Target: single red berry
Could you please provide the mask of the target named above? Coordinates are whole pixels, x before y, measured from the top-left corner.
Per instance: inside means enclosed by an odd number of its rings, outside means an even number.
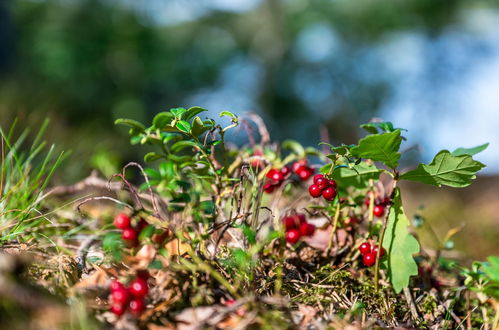
[[[121,289],[125,289],[126,290],[125,286],[117,280],[115,279],[111,282],[110,287],[110,291],[113,292],[117,291]]]
[[[362,255],[365,255],[371,252],[371,247],[370,243],[366,242],[364,242],[359,246],[359,250]]]
[[[331,179],[328,180],[329,186],[331,186],[335,188],[337,187],[337,184],[335,180]]]
[[[293,162],[292,168],[293,172],[297,173],[298,175],[298,171],[301,167],[306,166],[308,165],[308,161],[305,159],[303,159],[298,161],[294,163]]]
[[[147,281],[143,279],[139,278],[137,278],[131,282],[129,287],[129,291],[134,297],[138,297],[140,298],[146,296],[148,292],[148,288]]]
[[[383,216],[385,211],[385,207],[383,205],[379,204],[374,206],[373,211],[374,216],[379,217]]]
[[[385,197],[382,202],[381,204],[385,205],[385,206],[389,204],[391,201],[392,200],[388,197]]]
[[[308,223],[302,223],[299,228],[301,236],[312,236],[314,233],[316,228],[315,225]]]
[[[141,218],[136,227],[137,231],[139,232],[149,225],[149,223],[145,220]]]
[[[317,184],[319,179],[324,179],[324,178],[323,174],[316,174],[313,178],[313,179],[314,184]]]
[[[317,198],[321,196],[322,195],[322,191],[317,185],[313,184],[309,187],[309,193],[312,197]]]
[[[290,168],[286,166],[286,167],[281,168],[281,170],[280,171],[283,176],[284,179],[288,177],[290,174],[291,176],[291,170]]]
[[[116,290],[111,293],[111,296],[113,303],[118,304],[125,304],[129,301],[130,297],[130,294],[128,290],[124,287],[123,287]]]
[[[331,186],[322,191],[322,195],[326,200],[331,201],[336,197],[337,193],[335,188]]]
[[[138,236],[138,232],[134,229],[132,228],[128,228],[122,231],[122,238],[123,240],[132,242],[137,240]]]
[[[225,301],[225,305],[228,306],[234,305],[236,302],[234,299],[229,299]]]
[[[270,183],[266,183],[263,187],[264,192],[269,194],[273,192],[276,186]]]
[[[378,253],[378,245],[375,245],[372,250],[372,252],[376,257]],[[386,251],[382,246],[380,252],[380,257],[383,257],[385,254]]]
[[[150,276],[149,271],[145,269],[141,269],[143,270],[138,270],[136,275],[138,279],[139,278],[142,279],[146,281],[148,281],[146,280],[150,278]]]
[[[308,167],[304,166],[300,168],[299,168],[296,173],[297,173],[301,180],[304,181],[308,180],[313,174],[314,172],[314,170]]]
[[[290,230],[291,229],[297,228],[297,224],[295,218],[292,216],[287,216],[282,219],[284,227],[285,227],[286,231]]]
[[[329,180],[323,177],[322,178],[314,179],[314,183],[322,190],[323,190],[329,187],[330,186],[329,181]]]
[[[301,214],[296,214],[295,216],[298,222],[298,224],[301,224],[306,222],[306,218],[305,215]]]
[[[135,315],[140,315],[145,308],[145,306],[144,302],[142,298],[137,298],[130,301],[129,306],[131,313]]]
[[[113,303],[110,310],[111,310],[112,313],[118,316],[122,316],[125,313],[126,309],[124,304],[114,303]]]
[[[298,242],[301,236],[299,230],[297,229],[291,229],[287,231],[285,237],[286,235],[286,241],[291,244],[294,244]]]
[[[283,174],[278,170],[274,169],[272,169],[267,173],[266,177],[276,182],[279,182],[283,180],[284,178]]]
[[[114,226],[119,229],[125,229],[130,228],[131,220],[129,216],[125,214],[121,213],[120,212],[114,219]]]
[[[374,265],[376,261],[376,256],[372,253],[368,253],[363,256],[363,262],[366,267],[370,267]]]

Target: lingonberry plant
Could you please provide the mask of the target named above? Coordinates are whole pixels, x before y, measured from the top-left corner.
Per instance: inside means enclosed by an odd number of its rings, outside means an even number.
[[[230,119],[225,126],[210,118],[200,118],[205,108],[173,109],[157,114],[149,127],[130,119],[118,119],[117,123],[130,126],[131,144],[148,144],[158,149],[145,155],[144,162],[156,164],[145,169],[138,165],[145,180],[139,191],[129,189],[136,200],[131,217],[121,213],[114,220],[115,227],[121,231],[121,240],[115,231],[109,233],[104,242],[117,258],[122,254],[123,241],[127,242],[125,253],[133,256],[142,246],[152,246],[159,256],[176,256],[167,263],[168,267],[194,274],[203,273],[218,282],[221,292],[207,300],[236,301],[250,288],[262,293],[284,293],[285,281],[282,274],[289,256],[310,249],[318,251],[325,265],[339,266],[351,262],[361,270],[375,276],[367,276],[378,291],[381,272],[397,294],[409,287],[411,277],[419,271],[415,258],[421,247],[409,228],[409,221],[404,211],[399,181],[408,180],[437,186],[464,187],[470,184],[475,174],[485,166],[471,157],[480,149],[441,150],[429,164],[421,164],[412,170],[399,169],[403,129],[395,128],[390,122],[373,122],[360,126],[370,133],[356,144],[335,146],[327,143],[321,145],[330,151],[325,154],[314,148],[305,148],[295,141],[288,140],[280,144],[272,143],[263,125],[256,120],[261,141],[256,143],[247,120],[224,110],[219,116]],[[131,281],[127,289],[117,284],[111,310],[118,316],[129,310],[136,314],[145,309],[143,297],[148,293],[147,281],[139,277]],[[226,141],[228,131],[241,125],[248,132],[249,146],[238,147]],[[272,273],[274,284],[257,289],[262,268]],[[165,247],[176,241],[176,253]],[[157,260],[153,258],[149,266],[158,268]],[[124,171],[120,178],[126,181]],[[145,201],[140,194],[149,196]]]

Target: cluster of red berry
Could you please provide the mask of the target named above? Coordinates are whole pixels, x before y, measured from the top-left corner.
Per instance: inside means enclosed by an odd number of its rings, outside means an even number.
[[[140,232],[149,224],[145,220],[141,219],[134,228],[131,224],[131,219],[127,214],[119,213],[114,219],[114,226],[117,228],[122,230],[122,238],[128,245],[133,247],[138,245],[138,239]]]
[[[305,159],[303,159],[293,163],[292,168],[293,172],[299,176],[300,180],[305,181],[309,179],[315,172],[316,171],[312,168],[308,166],[308,161]]]
[[[263,188],[266,193],[272,193],[276,188],[280,186],[285,179],[289,178],[290,174],[291,176],[291,171],[289,167],[283,167],[283,168],[279,170],[275,169],[270,169],[266,176],[267,178],[268,179]]]
[[[140,271],[135,279],[129,284],[128,288],[122,283],[117,280],[113,280],[110,286],[111,298],[112,305],[111,306],[111,312],[119,316],[123,315],[128,310],[133,314],[137,316],[140,315],[145,308],[145,304],[144,300],[148,292],[148,287],[147,280],[149,277],[148,271]]]
[[[307,222],[305,216],[302,214],[297,214],[295,215],[287,216],[282,219],[282,221],[286,231],[286,235],[285,235],[287,243],[293,244],[297,243],[302,236],[308,237],[313,235],[315,231],[316,227],[312,224]]]
[[[334,180],[325,178],[322,174],[318,174],[314,176],[313,183],[309,188],[309,192],[312,197],[317,198],[321,196],[325,198],[326,200],[331,201],[336,197],[337,193],[336,189],[337,185]]]
[[[385,213],[386,206],[390,203],[390,198],[386,197],[383,199],[375,198],[373,212],[374,216],[378,217],[382,217]],[[370,196],[368,195],[365,200],[365,205],[368,206],[370,205]]]
[[[366,267],[370,267],[374,265],[375,264],[378,252],[378,246],[376,245],[372,247],[370,243],[366,242],[365,242],[360,245],[359,250],[360,252],[363,256],[363,262]],[[380,257],[382,258],[385,254],[385,250],[382,246],[380,252]]]

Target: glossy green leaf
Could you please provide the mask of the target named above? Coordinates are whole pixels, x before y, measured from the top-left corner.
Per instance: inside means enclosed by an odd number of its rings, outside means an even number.
[[[178,108],[174,108],[170,109],[170,111],[176,118],[180,119],[183,114],[187,111],[187,109],[180,107]]]
[[[360,140],[358,146],[351,148],[351,154],[356,157],[361,158],[369,159],[382,162],[389,167],[394,168],[398,167],[398,161],[400,157],[399,151],[401,142],[400,130],[395,130],[394,132],[381,134],[370,135]]]
[[[147,162],[151,162],[162,158],[163,156],[154,152],[148,152],[144,157],[144,161]]]
[[[195,106],[190,108],[183,114],[182,119],[187,121],[188,120],[199,114],[199,113],[207,111],[207,109]]]
[[[382,245],[386,250],[385,262],[388,268],[388,277],[396,293],[401,292],[403,288],[408,287],[409,283],[410,277],[418,274],[418,267],[413,255],[419,252],[419,244],[415,237],[409,233],[408,229],[409,225],[409,221],[404,212],[402,205],[400,190],[397,188],[388,217],[388,221]]]
[[[231,117],[232,120],[237,120],[238,117],[236,115],[229,111],[224,111],[220,113],[220,117],[222,117],[226,116]]]
[[[156,115],[153,119],[153,127],[158,129],[162,129],[166,126],[171,124],[172,120],[174,119],[174,115],[172,113],[168,112],[161,112]]]
[[[141,123],[135,120],[130,119],[126,119],[120,118],[121,119],[116,119],[115,122],[116,125],[123,125],[131,127],[141,132],[143,132],[144,131],[146,127]]]
[[[392,132],[396,130],[391,122],[370,122],[372,123],[368,123],[360,125],[360,127],[372,134],[377,134],[380,132]]]
[[[187,133],[189,133],[191,130],[191,126],[189,122],[183,120],[176,122],[176,128],[182,132]]]
[[[332,178],[338,182],[338,186],[345,188],[351,186],[358,188],[363,188],[367,187],[370,179],[377,180],[379,177],[382,171],[373,165],[369,165],[364,162],[362,162],[357,165],[353,165],[352,168],[348,167],[348,166],[335,169],[332,173]]]
[[[282,142],[282,148],[291,150],[295,153],[301,158],[305,156],[305,150],[301,144],[293,140],[286,140]]]
[[[467,155],[453,156],[448,150],[441,150],[434,158],[430,164],[421,164],[414,170],[405,173],[400,176],[400,179],[415,181],[438,186],[446,185],[452,187],[465,187],[471,184],[471,181],[476,178],[476,172],[477,172],[486,166],[481,163],[474,160],[471,156]]]
[[[470,148],[459,148],[453,151],[452,154],[453,156],[468,155],[472,156],[481,152],[485,150],[489,145],[489,143],[485,143],[485,144],[480,145]]]
[[[203,122],[200,118],[200,117],[197,116],[193,119],[192,124],[192,129],[191,131],[193,136],[198,136],[205,132],[210,127],[205,126]]]

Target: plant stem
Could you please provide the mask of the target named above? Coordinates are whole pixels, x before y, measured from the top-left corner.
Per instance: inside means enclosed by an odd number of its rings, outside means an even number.
[[[329,253],[332,247],[333,238],[336,232],[337,226],[338,221],[340,213],[340,203],[338,198],[338,200],[334,218],[333,221],[333,226],[330,237],[328,248],[327,250],[328,252]]]

